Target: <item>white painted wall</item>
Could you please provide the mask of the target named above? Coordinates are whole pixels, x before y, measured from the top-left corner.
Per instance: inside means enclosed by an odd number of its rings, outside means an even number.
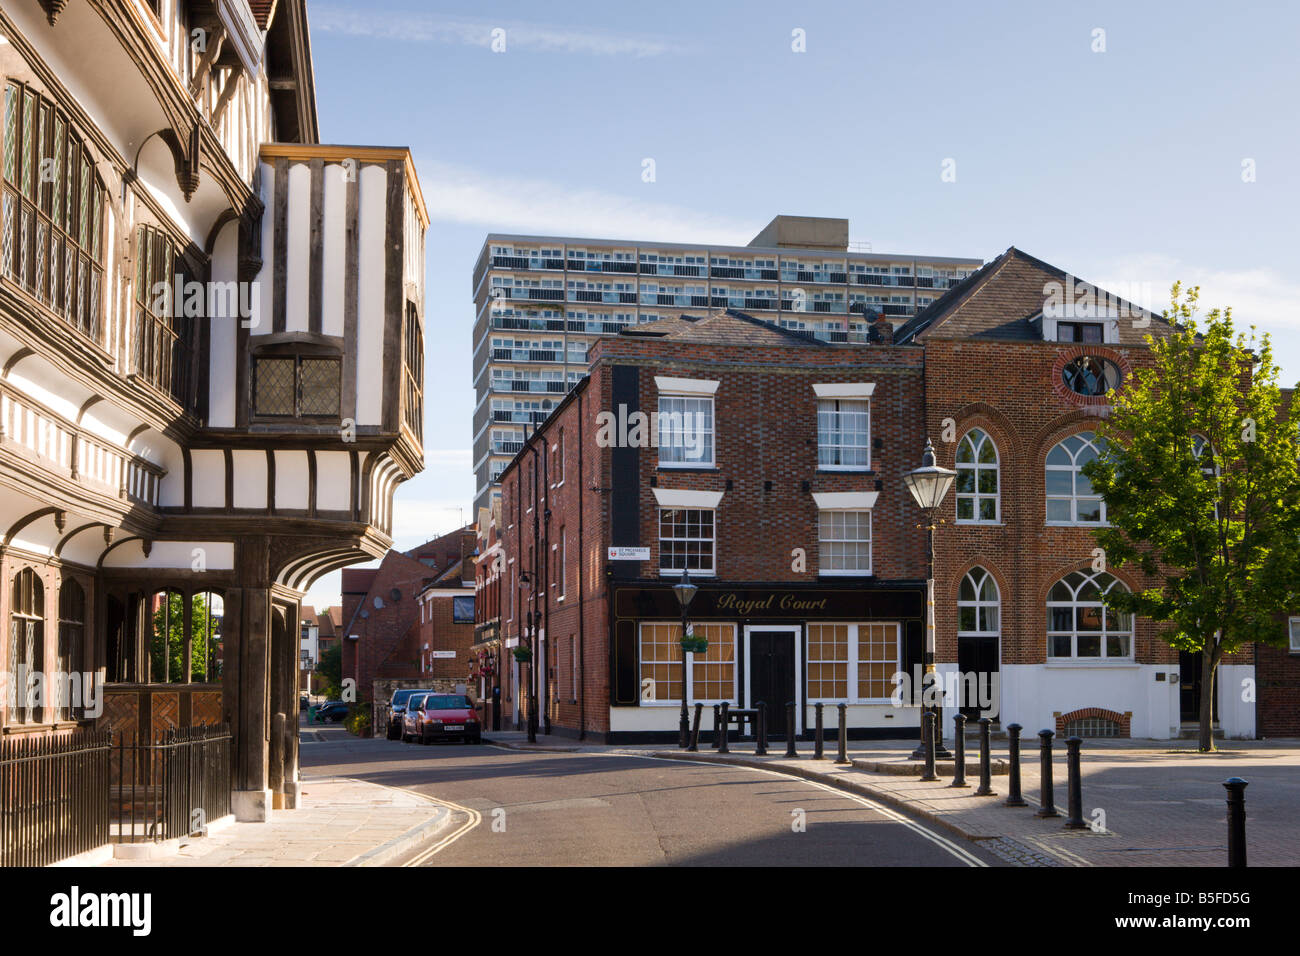
[[[192,450],[191,457],[193,471],[192,480],[192,502],[195,507],[225,507],[225,465],[223,452],[219,450],[201,450]]]
[[[235,450],[232,454],[234,507],[239,508],[265,508],[267,504],[266,498],[267,480],[267,460],[264,451]]]
[[[196,560],[202,561],[206,570],[232,570],[234,566],[234,545],[229,542],[189,541],[165,541],[154,542],[149,555],[145,556],[140,542],[132,540],[112,550],[104,559],[104,567],[119,567],[161,569],[192,569]]]
[[[1029,736],[1042,729],[1055,729],[1055,712],[1067,713],[1084,708],[1097,707],[1121,713],[1132,712],[1130,731],[1133,738],[1169,739],[1178,735],[1180,729],[1178,684],[1168,676],[1178,674],[1178,664],[1057,665],[1053,664],[1017,665],[1003,664],[1000,673],[1002,727],[1018,722]],[[1165,680],[1157,681],[1156,673],[1166,674]]]
[[[1216,678],[1216,688],[1220,726],[1226,738],[1237,739],[1253,739],[1256,735],[1255,712],[1255,699],[1259,690],[1255,682],[1255,665],[1235,664],[1220,664]]]
[[[305,509],[309,507],[309,471],[306,452],[295,450],[289,451],[275,450],[275,507],[280,508]]]
[[[311,173],[308,163],[289,163],[288,168],[288,204],[286,221],[287,237],[285,312],[286,316],[286,330],[304,332],[309,329],[310,265],[311,230],[310,225]]]
[[[356,348],[357,364],[357,409],[356,424],[361,425],[379,425],[382,421],[384,312],[386,205],[386,170],[381,165],[368,165],[361,168],[358,175],[359,260],[358,265],[358,323]]]
[[[342,166],[337,164],[325,164],[323,171],[323,253],[321,309],[322,313],[322,332],[327,335],[342,336],[344,331],[345,244],[346,232],[346,195],[347,187]]]
[[[317,459],[317,508],[324,510],[346,510],[351,506],[350,491],[350,457],[347,452],[331,451],[318,451],[316,455]]]
[[[255,280],[259,286],[258,293],[254,298],[253,314],[250,319],[250,336],[272,333],[271,302],[274,291],[273,277],[274,253],[274,220],[275,184],[274,169],[271,164],[263,162],[260,167],[261,198],[266,210],[262,217],[262,266]]]
[[[235,316],[215,318],[210,321],[209,413],[208,422],[211,427],[233,427],[235,423],[236,403],[237,331],[241,320]],[[223,228],[214,246],[211,271],[214,283],[238,282],[238,224],[232,221]]]

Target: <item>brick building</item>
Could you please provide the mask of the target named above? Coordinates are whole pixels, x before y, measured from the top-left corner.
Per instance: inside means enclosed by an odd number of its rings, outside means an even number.
[[[809,727],[814,702],[849,700],[849,723],[856,736],[915,734],[915,712],[891,706],[892,674],[920,662],[925,562],[923,538],[913,530],[919,515],[901,479],[918,462],[923,442],[922,349],[887,345],[889,323],[881,321],[875,345],[831,344],[730,312],[697,320],[667,319],[603,340],[596,348],[588,378],[569,395],[503,472],[500,511],[480,546],[478,589],[497,593],[482,605],[480,638],[495,626],[505,650],[527,645],[533,661],[502,660],[503,718],[516,721],[527,708],[520,686],[535,692],[543,733],[592,734],[612,741],[662,739],[676,734],[681,697],[681,613],[671,586],[686,572],[699,589],[689,609],[694,636],[708,640],[708,651],[694,654],[687,672],[689,702],[766,703],[777,712],[793,699],[799,733]],[[645,549],[640,558],[612,558],[609,548]]]
[[[590,372],[506,466],[500,506],[480,510],[476,650],[496,663],[504,726],[519,725],[535,692],[542,731],[618,740],[669,739],[676,734],[682,680],[680,607],[671,589],[685,569],[699,588],[688,617],[709,648],[690,659],[688,699],[748,705],[795,699],[799,731],[809,727],[814,702],[847,703],[852,736],[916,736],[917,710],[891,703],[897,673],[913,679],[921,657],[926,547],[921,516],[902,482],[931,435],[940,464],[958,471],[936,534],[936,667],[946,682],[945,707],[1062,732],[1169,739],[1194,722],[1199,699],[1199,657],[1171,649],[1156,623],[1106,610],[1100,597],[1106,590],[1154,586],[1136,570],[1106,568],[1092,534],[1105,512],[1080,469],[1096,452],[1094,425],[1110,409],[1108,394],[1151,360],[1143,336],[1168,331],[1161,318],[1082,284],[1061,270],[1012,248],[896,330],[879,323],[868,344],[831,344],[762,324],[740,313],[659,321],[603,340],[593,352]],[[1257,735],[1257,705],[1238,690],[1256,677],[1254,646],[1223,660],[1216,683],[1218,731],[1229,738]],[[1259,716],[1282,733],[1298,718],[1296,656],[1264,648]],[[513,660],[518,646],[531,648],[531,662]],[[637,412],[658,413],[660,422],[637,422]]]
[[[347,621],[343,642],[343,678],[355,680],[358,701],[371,701],[378,707],[386,704],[395,687],[425,686],[429,674],[457,669],[459,682],[464,683],[469,671],[468,652],[473,633],[472,580],[474,533],[468,525],[404,552],[389,550],[377,568],[344,570],[342,576],[342,619]],[[430,672],[433,651],[457,650],[454,664],[439,658],[439,668]],[[463,620],[453,625],[453,614]]]

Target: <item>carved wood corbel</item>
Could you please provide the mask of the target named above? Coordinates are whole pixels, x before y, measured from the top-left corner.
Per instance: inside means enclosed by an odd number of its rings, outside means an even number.
[[[42,4],[45,10],[49,24],[52,28],[56,25],[57,21],[67,5],[67,0],[42,0]]]

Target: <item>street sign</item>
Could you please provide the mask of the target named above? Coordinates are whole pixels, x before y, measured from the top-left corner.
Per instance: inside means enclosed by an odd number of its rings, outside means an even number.
[[[624,560],[647,561],[650,559],[650,549],[647,547],[608,547],[608,560]]]
[[[452,650],[434,650],[430,656],[434,659],[454,659],[456,656],[456,651]]]

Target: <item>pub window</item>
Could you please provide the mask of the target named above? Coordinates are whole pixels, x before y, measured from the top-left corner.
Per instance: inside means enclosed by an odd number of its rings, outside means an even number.
[[[898,669],[898,624],[894,623],[857,625],[857,695],[860,700],[881,700],[890,698],[895,686],[892,678]]]
[[[715,572],[715,511],[708,509],[660,508],[660,574],[679,574],[686,569],[692,573],[712,576]]]
[[[868,575],[872,573],[871,534],[871,512],[867,510],[824,510],[819,513],[819,574],[824,575]]]
[[[85,610],[85,591],[75,579],[65,579],[60,587],[59,598],[58,666],[59,674],[58,687],[60,716],[64,719],[80,719],[83,713],[85,686],[83,682],[86,670],[84,658]]]
[[[403,393],[404,422],[416,437],[422,443],[424,343],[418,312],[414,304],[408,301],[406,311],[404,330]]]
[[[11,595],[8,660],[9,666],[8,685],[14,689],[10,705],[10,720],[16,723],[40,722],[42,711],[34,694],[36,687],[33,678],[36,673],[44,671],[44,599],[42,582],[31,568],[24,568],[14,576]]]
[[[849,646],[848,625],[809,624],[807,628],[807,699],[811,701],[848,699]]]
[[[702,653],[692,653],[688,692],[691,700],[707,703],[736,700],[735,639],[735,626],[730,624],[693,624],[692,636],[708,640],[708,650]],[[674,623],[641,623],[640,628],[640,655],[642,699],[645,703],[680,702],[682,668],[681,625]]]
[[[5,87],[2,222],[0,241],[0,275],[20,286],[90,339],[100,342],[104,275],[104,224],[107,206],[106,191],[94,168],[94,161],[64,115],[50,100],[26,85],[12,82]]]
[[[134,366],[138,376],[188,409],[194,407],[195,391],[193,378],[196,322],[205,312],[204,285],[196,283],[193,271],[184,260],[171,237],[159,229],[145,225],[137,229],[134,342]]]
[[[253,415],[264,417],[337,419],[340,415],[341,363],[338,358],[309,355],[265,355],[253,360]]]

